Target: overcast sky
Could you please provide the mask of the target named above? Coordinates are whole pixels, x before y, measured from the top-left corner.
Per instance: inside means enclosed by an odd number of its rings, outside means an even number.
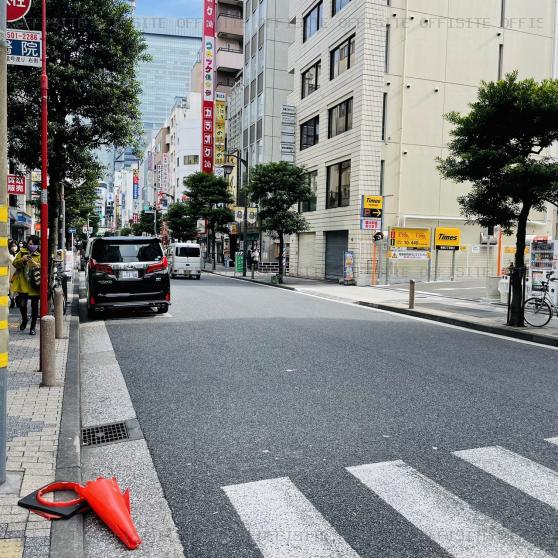
[[[185,18],[201,18],[202,12],[202,0],[136,0],[136,16],[143,16],[168,17]]]

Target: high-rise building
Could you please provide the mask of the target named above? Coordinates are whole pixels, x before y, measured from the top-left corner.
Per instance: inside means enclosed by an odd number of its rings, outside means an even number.
[[[202,20],[147,17],[135,17],[136,28],[141,31],[147,44],[147,51],[152,61],[139,63],[138,78],[142,88],[141,99],[142,121],[148,143],[165,123],[174,103],[176,97],[182,97],[190,92],[190,83],[192,67],[197,60],[201,44]]]
[[[556,77],[555,0],[532,2],[513,2],[502,0],[423,2],[372,0],[292,0],[289,21],[296,21],[296,37],[289,51],[289,68],[294,76],[294,89],[288,103],[296,108],[296,163],[305,166],[317,199],[301,208],[310,225],[310,231],[292,237],[290,249],[290,272],[304,276],[335,279],[342,278],[344,251],[354,253],[357,283],[369,285],[373,275],[388,273],[393,280],[425,279],[433,265],[425,249],[424,261],[412,261],[407,258],[387,259],[387,241],[374,243],[374,230],[362,230],[364,226],[417,228],[452,227],[461,229],[462,248],[456,255],[458,277],[496,275],[496,238],[478,226],[468,225],[461,214],[458,199],[468,188],[442,180],[437,168],[437,158],[446,155],[451,126],[443,116],[450,111],[466,112],[482,80],[496,80],[517,69],[521,77],[545,78]],[[383,222],[362,223],[362,196],[383,196]],[[555,234],[555,210],[546,215],[532,214],[528,235]],[[449,278],[452,252],[439,252],[440,277]]]
[[[243,49],[244,37],[242,0],[217,0],[216,41],[216,65],[215,88],[216,92],[229,95],[235,81],[235,77],[242,68],[243,64]]]

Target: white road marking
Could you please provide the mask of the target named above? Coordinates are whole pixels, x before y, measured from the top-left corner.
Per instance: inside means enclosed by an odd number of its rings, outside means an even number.
[[[313,506],[288,478],[279,478],[244,484],[222,487],[265,558],[359,558],[357,553],[353,550]]]
[[[410,522],[456,558],[550,558],[547,554],[505,528],[493,519],[474,509],[470,505],[411,467],[402,461],[393,461],[353,467],[346,469]]]
[[[554,438],[549,438],[544,441],[546,441],[550,443],[558,446],[558,437]]]
[[[456,456],[464,460],[532,497],[558,510],[558,473],[546,467],[499,446],[495,446],[454,452]]]

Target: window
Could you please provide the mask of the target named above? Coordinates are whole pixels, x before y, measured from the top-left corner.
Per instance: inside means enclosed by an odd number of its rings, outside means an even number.
[[[382,141],[385,141],[386,137],[387,117],[387,103],[388,97],[387,93],[383,93],[383,102],[382,123],[382,133],[381,137]]]
[[[350,98],[329,110],[329,139],[352,129],[353,111],[353,99]]]
[[[499,47],[498,66],[498,80],[502,80],[503,78],[503,63],[504,49],[504,45],[500,43]]]
[[[385,73],[389,73],[390,48],[391,26],[392,25],[388,24],[386,26],[386,35],[385,42],[386,40],[385,49]]]
[[[255,57],[257,50],[257,34],[255,34],[252,36],[251,43],[251,56],[254,57]]]
[[[318,171],[313,171],[306,174],[306,177],[309,183],[311,189],[313,193],[313,198],[300,204],[299,211],[303,213],[316,211],[317,207],[317,181]]]
[[[337,47],[331,51],[331,65],[330,78],[332,79],[351,68],[355,63],[355,36],[352,36]]]
[[[184,158],[184,165],[195,165],[199,164],[199,155],[185,155]]]
[[[122,240],[113,241],[97,240],[93,245],[91,257],[99,263],[131,263],[144,262],[161,261],[163,257],[163,252],[159,241],[142,241]]]
[[[327,167],[326,205],[326,209],[349,206],[350,200],[350,187],[351,165],[351,161],[349,160]]]
[[[263,25],[259,28],[258,35],[258,49],[262,49],[262,48],[264,44],[264,40],[265,26]]]
[[[323,5],[321,1],[304,17],[303,24],[303,42],[307,41],[310,38],[322,27],[323,21]]]
[[[303,150],[309,147],[316,145],[319,141],[319,115],[302,124],[300,128],[300,150]]]
[[[319,61],[302,73],[302,98],[304,98],[312,93],[318,89],[320,85],[321,65],[321,61]]]
[[[196,246],[184,246],[182,247],[177,247],[175,251],[175,256],[183,258],[196,258],[200,257],[200,248]]]
[[[381,160],[380,173],[380,195],[382,196],[384,195],[385,181],[385,160]]]
[[[177,161],[176,166],[179,167],[180,165],[180,159],[181,158],[177,157]]]
[[[332,15],[336,15],[340,10],[350,3],[351,0],[333,0],[332,5]]]
[[[257,94],[260,95],[263,93],[264,76],[263,72],[259,74],[257,78]]]

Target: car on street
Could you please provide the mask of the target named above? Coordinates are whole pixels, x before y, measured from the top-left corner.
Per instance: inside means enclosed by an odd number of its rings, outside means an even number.
[[[99,311],[120,308],[155,308],[160,313],[166,313],[170,304],[170,282],[168,261],[159,239],[148,237],[105,237],[92,240],[87,260],[86,281],[88,314],[93,315]]]
[[[190,242],[184,243],[175,243],[171,245],[169,249],[170,269],[171,278],[181,277],[194,278],[198,280],[201,279],[201,245]]]

